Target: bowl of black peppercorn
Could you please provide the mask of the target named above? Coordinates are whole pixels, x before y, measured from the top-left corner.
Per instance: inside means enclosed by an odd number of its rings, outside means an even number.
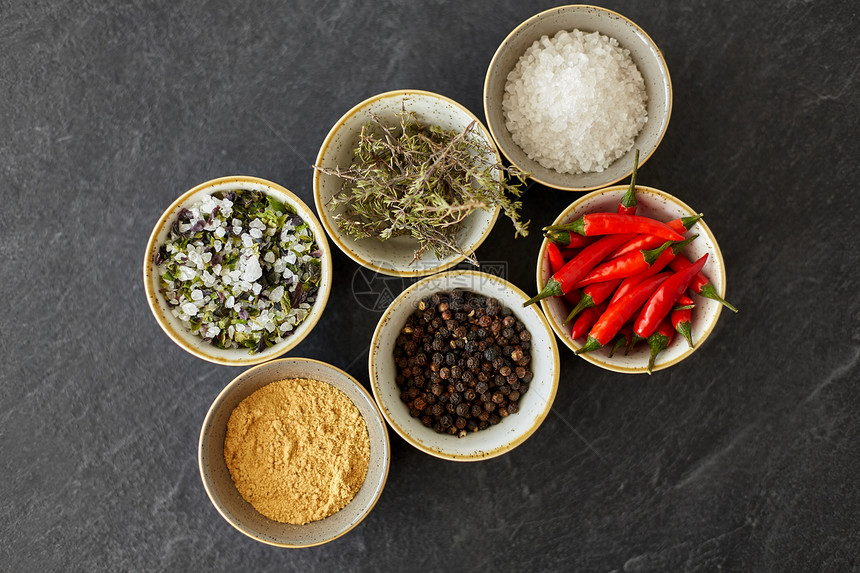
[[[555,336],[540,309],[535,305],[523,308],[528,295],[512,284],[496,276],[476,271],[464,270],[440,273],[419,281],[408,288],[389,305],[376,327],[369,352],[369,373],[373,395],[386,421],[404,440],[420,450],[437,457],[458,461],[474,461],[496,457],[517,447],[536,431],[547,415],[555,397],[559,376],[559,355]]]

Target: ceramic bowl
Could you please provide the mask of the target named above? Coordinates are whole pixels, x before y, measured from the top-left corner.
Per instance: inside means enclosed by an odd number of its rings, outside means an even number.
[[[474,121],[477,129],[493,150],[496,162],[502,161],[490,133],[474,114],[458,103],[442,95],[420,90],[399,90],[376,95],[358,104],[341,117],[332,128],[323,142],[315,164],[323,168],[347,167],[351,164],[353,151],[357,147],[361,128],[375,115],[388,125],[396,125],[399,120],[395,114],[400,112],[402,107],[416,113],[418,121],[428,125],[437,125],[445,129],[461,131]],[[425,276],[452,267],[465,259],[462,255],[453,254],[441,259],[429,252],[413,263],[413,255],[418,246],[417,240],[405,236],[392,238],[383,242],[376,238],[355,239],[341,230],[334,219],[335,211],[327,204],[341,190],[341,178],[314,170],[314,200],[323,225],[335,244],[348,256],[360,265],[385,275],[409,277]],[[498,217],[500,208],[489,210],[477,210],[466,218],[458,235],[458,243],[467,252],[474,251],[489,234]]]
[[[332,285],[332,270],[331,255],[323,228],[310,208],[294,194],[278,184],[254,177],[233,176],[215,179],[201,184],[184,193],[170,205],[157,222],[148,241],[143,265],[144,285],[149,306],[159,325],[174,342],[189,353],[208,361],[225,365],[246,366],[263,362],[282,355],[292,349],[306,337],[318,322],[326,305]],[[159,289],[159,274],[154,263],[154,258],[159,248],[167,238],[169,231],[180,210],[199,201],[206,195],[229,190],[248,190],[259,191],[272,196],[283,204],[292,207],[296,214],[309,224],[319,249],[322,253],[321,280],[316,300],[305,319],[295,329],[290,337],[258,353],[250,354],[247,348],[219,349],[188,330],[170,311],[171,307]]]
[[[501,44],[492,59],[485,78],[483,100],[485,116],[490,130],[501,151],[514,165],[531,174],[533,179],[549,187],[570,191],[588,191],[609,185],[628,177],[632,172],[634,150],[640,149],[639,165],[644,164],[656,150],[667,129],[672,109],[672,87],[667,65],[658,47],[640,27],[620,14],[600,7],[585,5],[569,5],[554,8],[535,15],[516,27]],[[564,174],[544,166],[529,157],[514,141],[506,125],[502,103],[508,76],[526,50],[543,36],[553,37],[557,32],[575,30],[594,32],[616,39],[621,47],[627,49],[645,81],[648,120],[636,138],[632,148],[601,172],[574,174]]]
[[[722,309],[722,305],[710,299],[694,295],[695,306],[692,310],[692,337],[694,344],[692,350],[682,336],[677,335],[668,348],[658,355],[653,371],[665,369],[687,358],[702,346],[716,324]],[[693,262],[708,252],[708,259],[702,272],[710,279],[720,296],[724,297],[726,286],[726,278],[724,261],[716,239],[704,220],[700,219],[685,236],[699,235],[681,252]],[[653,188],[637,185],[638,214],[654,218],[664,222],[697,214],[688,205],[668,193]],[[611,187],[586,194],[566,208],[552,224],[561,224],[575,220],[585,214],[599,212],[615,212],[620,199],[626,192],[629,185]],[[610,346],[578,356],[589,362],[608,370],[624,373],[646,373],[649,356],[648,344],[640,343],[626,357],[622,349],[609,358]],[[552,328],[561,341],[572,351],[577,351],[586,340],[573,340],[570,336],[571,323],[563,324],[572,307],[563,297],[551,297],[540,302],[542,308]],[[537,293],[542,288],[552,273],[545,254],[547,239],[542,244],[537,264]]]
[[[415,283],[394,300],[382,316],[373,335],[369,357],[369,370],[372,390],[383,415],[393,429],[408,442],[420,450],[437,457],[457,461],[475,461],[495,457],[508,452],[523,442],[536,431],[549,412],[556,393],[559,377],[559,357],[556,341],[542,313],[534,306],[523,308],[523,302],[528,299],[525,293],[512,284],[493,275],[469,270],[441,273]],[[497,424],[462,437],[438,433],[422,424],[420,419],[411,417],[407,407],[400,399],[400,392],[395,382],[396,366],[393,355],[395,341],[408,317],[416,308],[421,299],[439,292],[449,292],[454,289],[460,289],[499,299],[502,304],[510,308],[518,319],[522,320],[531,334],[532,369],[534,376],[528,390],[519,400],[520,411],[504,418]]]
[[[204,421],[199,438],[198,461],[203,485],[213,505],[228,523],[247,536],[264,543],[282,547],[305,547],[319,545],[340,537],[355,527],[367,516],[378,500],[386,482],[390,463],[390,444],[386,428],[372,397],[355,379],[336,367],[315,360],[303,358],[288,358],[271,361],[248,369],[228,384],[213,402]],[[224,458],[224,445],[229,417],[240,402],[257,390],[270,383],[288,378],[306,378],[324,382],[343,392],[355,405],[365,420],[370,440],[370,460],[364,483],[353,499],[339,511],[324,519],[300,525],[276,522],[262,515],[240,495],[231,477]]]

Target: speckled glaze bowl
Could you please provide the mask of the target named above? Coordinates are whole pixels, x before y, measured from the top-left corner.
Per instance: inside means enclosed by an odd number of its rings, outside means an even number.
[[[445,129],[461,131],[474,121],[477,129],[493,150],[497,162],[502,161],[490,133],[475,115],[458,103],[442,95],[421,90],[397,90],[376,95],[358,104],[341,117],[330,130],[321,147],[315,164],[324,168],[347,167],[351,164],[362,126],[369,122],[374,114],[387,124],[396,125],[399,121],[395,114],[400,112],[402,107],[416,113],[418,121],[428,125],[437,125]],[[453,254],[438,260],[432,252],[426,252],[419,260],[412,263],[414,253],[418,246],[418,241],[408,236],[394,237],[383,242],[376,238],[355,239],[341,230],[334,219],[335,214],[327,203],[341,190],[341,178],[315,170],[313,187],[316,207],[323,225],[334,243],[348,256],[360,265],[385,275],[408,277],[424,276],[452,267],[465,259],[462,255]],[[458,235],[458,243],[467,252],[474,251],[488,236],[498,217],[501,208],[497,207],[491,210],[477,210],[466,218]]]
[[[637,25],[620,14],[604,8],[588,5],[568,5],[549,9],[530,18],[513,30],[500,45],[492,59],[485,78],[483,101],[485,115],[490,131],[502,153],[516,166],[530,174],[533,179],[547,186],[568,191],[589,191],[613,184],[632,174],[634,150],[640,149],[640,165],[644,164],[656,150],[666,132],[671,114],[673,94],[668,68],[661,52],[649,36]],[[601,172],[576,174],[565,174],[545,167],[529,157],[514,141],[506,125],[502,103],[508,76],[528,47],[545,35],[551,38],[560,31],[571,31],[575,29],[599,33],[616,39],[621,47],[628,49],[645,82],[648,120],[635,140],[632,148]]]
[[[716,324],[723,307],[717,302],[694,294],[695,306],[692,310],[692,338],[695,346],[691,349],[683,336],[676,335],[670,346],[658,355],[653,372],[667,368],[687,358],[702,346]],[[702,218],[687,232],[686,236],[699,235],[681,252],[693,262],[708,252],[709,257],[702,272],[710,279],[719,295],[725,297],[726,279],[724,260],[716,239]],[[636,185],[638,206],[636,213],[666,222],[677,218],[695,215],[696,211],[672,195],[654,188]],[[649,346],[642,341],[627,356],[622,349],[609,358],[611,348],[607,346],[601,349],[579,355],[583,359],[602,368],[616,372],[633,374],[646,373],[649,356]],[[585,214],[599,212],[615,212],[621,198],[630,186],[624,185],[610,187],[589,193],[574,202],[559,215],[552,224],[561,224],[573,221]],[[550,297],[539,302],[553,330],[562,342],[572,351],[577,351],[586,340],[573,340],[569,334],[573,323],[563,324],[572,307],[563,297]],[[547,240],[543,240],[537,263],[537,292],[541,290],[552,273],[548,259],[545,255]]]
[[[296,548],[319,545],[333,540],[352,530],[367,516],[378,500],[386,482],[390,463],[390,443],[386,427],[372,397],[355,379],[336,367],[315,360],[303,358],[287,358],[272,361],[246,370],[227,385],[214,401],[204,421],[199,438],[198,461],[203,485],[212,503],[228,523],[252,539],[275,546]],[[370,444],[370,461],[364,484],[354,498],[341,510],[324,519],[303,525],[280,523],[263,516],[240,495],[231,477],[224,458],[224,445],[229,417],[240,402],[257,390],[270,383],[288,378],[306,378],[322,381],[343,392],[356,406],[366,422]]]
[[[292,349],[306,337],[318,322],[327,303],[332,283],[332,269],[331,254],[324,230],[312,210],[294,194],[280,185],[260,178],[244,176],[232,176],[211,180],[194,187],[175,200],[160,217],[152,232],[147,245],[143,265],[144,286],[148,304],[160,327],[181,348],[202,359],[223,365],[246,366],[260,363],[280,356]],[[171,312],[171,307],[159,290],[159,276],[153,260],[160,246],[165,242],[172,224],[180,210],[199,201],[206,195],[235,189],[259,191],[272,196],[284,204],[292,207],[299,216],[311,226],[318,248],[322,252],[321,279],[316,300],[305,319],[294,331],[293,335],[261,352],[249,354],[247,348],[219,349],[188,330],[183,325]]]
[[[555,339],[542,313],[534,306],[522,308],[528,296],[514,285],[493,275],[475,271],[450,271],[426,278],[412,285],[393,301],[380,319],[373,336],[369,357],[369,371],[372,390],[383,416],[395,431],[408,442],[420,450],[437,457],[455,461],[477,461],[502,455],[521,444],[536,431],[548,414],[556,394],[560,372],[558,348]],[[519,400],[519,411],[504,418],[497,424],[462,437],[438,433],[422,424],[420,419],[411,417],[407,407],[400,399],[400,392],[395,382],[396,366],[393,355],[395,341],[408,317],[416,308],[421,299],[439,292],[448,292],[454,289],[460,289],[499,299],[502,304],[510,308],[518,319],[522,320],[531,334],[533,379],[528,390]]]

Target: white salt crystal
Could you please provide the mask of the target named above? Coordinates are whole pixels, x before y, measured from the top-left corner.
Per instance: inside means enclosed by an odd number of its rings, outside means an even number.
[[[600,34],[574,30],[570,32],[561,31],[553,38],[543,37],[528,48],[507,78],[503,103],[506,125],[515,141],[527,155],[545,167],[565,173],[600,172],[632,148],[635,138],[647,121],[647,96],[643,78],[630,57],[629,51],[620,47],[615,39]]]
[[[284,287],[279,285],[272,290],[269,297],[273,301],[279,301],[283,297],[284,293]]]
[[[242,274],[242,280],[250,283],[255,281],[262,276],[262,269],[258,257],[252,256],[245,261],[244,270]]]

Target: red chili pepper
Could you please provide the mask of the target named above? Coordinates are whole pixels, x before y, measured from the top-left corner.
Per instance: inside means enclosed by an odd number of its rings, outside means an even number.
[[[575,340],[579,339],[588,334],[589,331],[595,322],[605,310],[607,306],[605,302],[604,303],[585,309],[575,321],[571,331],[571,338]]]
[[[649,269],[665,250],[672,245],[672,241],[667,241],[657,248],[649,250],[634,251],[604,262],[595,267],[576,286],[583,286],[594,283],[616,279],[623,279],[643,272]]]
[[[607,258],[612,259],[624,255],[631,252],[656,248],[664,242],[662,238],[652,235],[639,235],[620,247]],[[679,233],[683,234],[691,228],[703,215],[699,214],[693,216],[675,219],[665,224]]]
[[[631,176],[630,186],[625,194],[620,201],[617,211],[620,214],[635,215],[638,205],[635,193],[635,182],[637,173],[639,154],[639,149],[636,149],[634,156],[634,164]]]
[[[524,307],[550,296],[559,296],[571,291],[582,277],[605,258],[607,254],[632,237],[628,235],[621,234],[605,236],[584,248],[575,258],[568,262],[558,271],[551,276],[539,294],[524,303]]]
[[[667,272],[656,275],[647,279],[637,286],[627,295],[618,301],[609,304],[606,310],[592,327],[585,345],[574,353],[579,354],[595,350],[609,343],[642,305],[660,285],[673,274]]]
[[[676,231],[664,223],[648,217],[603,212],[587,214],[570,223],[546,227],[543,231],[564,230],[587,236],[626,234],[635,233],[653,235],[661,237],[665,240],[678,241],[684,239],[683,234]]]
[[[690,348],[693,348],[692,334],[691,329],[692,325],[691,318],[691,310],[694,305],[694,301],[684,294],[677,300],[678,306],[674,307],[670,314],[670,321],[675,330],[686,339]]]
[[[620,279],[586,285],[582,290],[583,294],[578,303],[564,321],[565,325],[568,322],[581,311],[599,305],[608,299],[613,293],[622,280]]]
[[[698,272],[691,282],[689,287],[693,292],[702,296],[716,301],[737,314],[738,309],[719,296],[715,288],[708,278],[702,272]],[[676,256],[670,263],[670,267],[674,270],[678,271],[688,268],[693,264],[685,256]]]
[[[625,278],[619,286],[611,300],[612,303],[625,295],[634,287],[649,277],[655,275],[666,267],[678,254],[681,250],[699,236],[694,235],[684,241],[674,243],[670,249],[664,250],[650,268],[636,275]]]
[[[580,248],[585,246],[588,242],[588,237],[568,231],[551,230],[544,233],[545,238],[559,246],[565,248]]]
[[[651,350],[647,370],[648,374],[651,374],[657,357],[663,350],[669,346],[674,336],[674,329],[667,319],[664,318],[652,334],[647,338]]]
[[[578,304],[582,296],[582,289],[575,289],[565,294],[564,293],[563,298],[575,306]]]
[[[566,262],[573,258],[580,252],[581,248],[565,248],[560,251],[565,261]]]
[[[549,242],[546,248],[546,254],[552,273],[554,274],[560,270],[565,265],[565,261],[559,248],[556,244]]]
[[[662,320],[667,317],[673,305],[688,287],[695,274],[701,270],[708,258],[707,252],[691,266],[675,273],[655,290],[643,307],[634,324],[634,332],[639,336],[646,338],[656,330]]]

